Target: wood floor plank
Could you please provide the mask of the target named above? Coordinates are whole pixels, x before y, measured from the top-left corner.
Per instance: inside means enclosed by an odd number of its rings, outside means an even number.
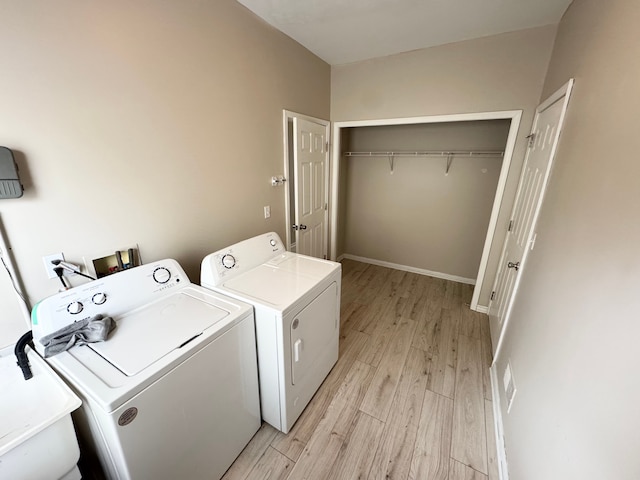
[[[486,428],[488,471],[488,480],[499,480],[499,472],[497,454],[497,448],[495,432],[495,426],[493,408],[493,402],[485,400],[485,414]]]
[[[363,292],[367,287],[354,284],[348,285],[344,285],[341,289],[341,298],[340,313],[341,317],[348,308],[352,304],[361,296]]]
[[[346,259],[341,262],[342,268],[341,274],[342,282],[342,286],[347,288],[351,288],[354,286],[359,284],[358,279],[366,269],[367,265],[363,263]]]
[[[446,280],[438,278],[432,278],[430,285],[430,300],[427,306],[429,313],[438,313],[440,309],[444,306],[444,301],[446,286]]]
[[[440,314],[439,322],[434,334],[434,342],[430,349],[434,353],[432,357],[433,361],[433,366],[431,380],[428,386],[429,389],[435,392],[448,397],[453,398],[455,389],[456,369],[458,352],[458,323],[459,317],[453,316],[451,310],[442,308]]]
[[[254,436],[222,478],[222,480],[242,480],[247,477],[255,465],[269,447],[270,442],[274,439],[278,431],[270,425],[263,422],[259,430]]]
[[[357,322],[353,322],[351,328],[373,336],[375,331],[380,329],[380,318],[395,310],[395,304],[398,300],[398,296],[394,285],[391,282],[385,285],[373,288],[366,287],[366,295],[362,295],[356,299],[356,302],[367,306],[367,310],[366,315],[360,316]]]
[[[431,367],[431,358],[423,350],[412,348],[409,352],[382,436],[373,464],[369,473],[368,480],[406,480],[409,475],[412,456],[417,434],[423,401]]]
[[[409,319],[401,319],[401,320],[384,352],[369,388],[360,408],[364,412],[381,421],[386,421],[391,405],[413,337],[417,322]]]
[[[354,301],[362,304],[369,305],[373,303],[379,296],[379,293],[382,287],[378,285],[373,285],[371,286],[366,286],[362,289],[360,294],[356,297]]]
[[[445,284],[444,300],[443,307],[451,309],[462,305],[462,284],[455,282],[447,280]]]
[[[405,286],[403,287],[407,272],[401,272],[396,270],[392,273],[387,275],[386,279],[378,291],[378,294],[372,303],[380,303],[386,305],[397,297],[403,295]]]
[[[371,335],[375,332],[379,324],[379,318],[382,316],[385,306],[380,304],[373,303],[366,305],[366,312],[364,311],[353,320],[349,326],[350,329]]]
[[[453,401],[449,398],[440,395],[427,390],[424,397],[419,424],[418,432],[413,454],[412,462],[409,476],[410,480],[447,480],[450,456],[451,436],[451,428],[453,409]]]
[[[487,315],[483,315],[484,318],[480,319],[481,335],[482,361],[483,386],[485,399],[492,400],[492,392],[490,374],[490,369],[493,359],[491,339],[489,324],[489,319]]]
[[[444,298],[444,280],[435,278],[430,282],[424,309],[423,307],[422,314],[419,320],[417,333],[414,339],[413,346],[424,350],[432,354],[437,353],[433,351],[433,346],[438,344],[438,337],[441,326],[441,315]]]
[[[362,320],[362,318],[369,314],[369,306],[361,304],[357,302],[352,302],[341,314],[340,323],[341,321],[341,329],[354,329],[353,326],[358,326]]]
[[[339,359],[321,386],[287,435],[279,431],[271,443],[277,450],[292,460],[297,461],[333,399],[363,348],[369,340],[369,336],[359,332],[350,332],[340,343]]]
[[[368,264],[367,266],[358,278],[357,283],[361,285],[366,285],[370,287],[379,287],[384,284],[388,275],[392,273],[392,270],[388,268],[372,264]]]
[[[291,472],[289,479],[326,479],[329,474],[345,440],[359,411],[359,407],[373,375],[374,369],[369,365],[356,361],[353,365],[318,425]]]
[[[475,286],[470,284],[462,284],[462,289],[461,300],[463,305],[470,305],[471,303]]]
[[[246,478],[246,480],[285,480],[289,475],[294,464],[290,459],[271,447],[268,447],[267,449]]]
[[[430,277],[423,275],[414,274],[412,277],[412,281],[408,292],[406,305],[402,313],[403,317],[418,321],[422,316],[427,304],[430,285]]]
[[[481,339],[481,322],[486,315],[474,311],[466,306],[462,306],[461,310],[460,333],[470,337]]]
[[[349,259],[344,259],[341,261],[342,269],[342,275],[343,285],[345,284],[350,285],[355,284],[362,272],[367,268],[367,264]]]
[[[458,336],[459,353],[456,374],[451,457],[460,462],[484,474],[488,474],[484,400],[481,369],[481,351],[480,340],[462,335]]]
[[[370,341],[357,359],[363,362],[376,367],[378,366],[386,349],[394,334],[401,319],[398,315],[397,303],[404,299],[400,296],[394,296],[383,308],[380,314],[376,317],[372,328],[365,333],[370,333],[371,337]]]
[[[337,480],[365,479],[370,470],[381,436],[384,426],[383,422],[364,413],[359,411],[355,420],[354,427],[349,433],[342,446],[339,454],[327,478]]]
[[[487,476],[453,459],[450,460],[449,475],[449,480],[487,480]]]

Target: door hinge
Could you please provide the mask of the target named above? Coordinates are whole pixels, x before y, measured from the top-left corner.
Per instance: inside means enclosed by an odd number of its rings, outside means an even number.
[[[327,142],[329,141],[325,142],[325,146],[327,153],[329,150],[329,142]]]
[[[328,205],[326,202],[324,205],[324,209],[325,211],[328,210]]]
[[[534,133],[532,133],[526,137],[528,140],[528,148],[532,148],[534,146],[535,142],[536,134]]]
[[[490,299],[492,302],[495,298],[496,292],[494,291],[492,291]]]
[[[513,220],[510,220],[508,228],[508,232],[512,231],[513,225]]]

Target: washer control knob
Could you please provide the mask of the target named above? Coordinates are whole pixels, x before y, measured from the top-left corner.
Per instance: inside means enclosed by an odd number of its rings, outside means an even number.
[[[156,282],[160,284],[164,284],[168,282],[171,278],[171,274],[169,270],[167,268],[163,267],[159,267],[154,270],[153,274],[153,278]]]
[[[270,242],[271,246],[275,247],[277,243],[275,239],[271,239]]]
[[[97,305],[101,305],[105,303],[107,299],[107,295],[102,292],[101,292],[94,294],[92,297],[92,302]]]
[[[80,301],[75,301],[68,304],[67,309],[68,312],[73,315],[79,314],[83,309],[83,305]]]
[[[230,254],[225,254],[222,258],[221,263],[222,261],[222,265],[226,268],[229,269],[233,268],[236,264],[236,259]]]

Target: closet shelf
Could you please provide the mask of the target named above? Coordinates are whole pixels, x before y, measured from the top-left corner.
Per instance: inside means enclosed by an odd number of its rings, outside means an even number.
[[[503,157],[504,151],[485,151],[453,150],[448,151],[440,150],[431,150],[429,151],[365,151],[352,151],[344,152],[343,155],[347,157],[387,157],[390,165],[390,173],[393,174],[394,168],[394,157],[447,157],[445,175],[448,175],[452,162],[454,157]]]
[[[463,156],[480,156],[487,157],[504,156],[504,151],[459,151],[453,150],[449,151],[443,150],[438,150],[436,151],[374,151],[368,152],[364,151],[344,152],[343,156],[363,157],[361,156],[378,157],[405,157],[432,156],[436,157]]]

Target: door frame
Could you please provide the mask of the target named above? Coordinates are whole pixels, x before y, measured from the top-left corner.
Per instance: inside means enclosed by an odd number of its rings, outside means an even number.
[[[289,123],[293,124],[293,118],[295,117],[319,124],[325,127],[325,137],[328,145],[331,145],[331,134],[330,121],[314,117],[283,109],[283,133],[284,173],[285,219],[285,246],[288,251],[292,250],[293,241],[291,217],[292,211],[295,207],[295,202],[292,198],[295,194],[295,190],[291,190],[295,185],[295,171],[291,171],[290,165],[293,160],[292,154],[293,140],[289,127]],[[325,173],[325,197],[329,204],[329,195],[331,187],[331,180],[329,176],[331,160],[330,159],[330,150],[328,147],[326,152]],[[325,255],[328,259],[329,252],[328,250],[330,222],[329,211],[325,209],[325,225],[326,223],[324,245]]]
[[[341,140],[340,129],[345,128],[375,126],[460,122],[463,121],[502,120],[511,120],[510,127],[505,148],[503,160],[484,245],[477,277],[470,306],[472,310],[480,311],[486,313],[487,308],[477,306],[487,267],[491,245],[495,235],[499,211],[503,200],[508,174],[516,144],[517,136],[522,116],[522,110],[501,111],[427,116],[383,119],[333,122],[333,142],[331,152],[331,179],[330,183],[331,193],[329,206],[330,214],[330,259],[335,261],[337,256],[337,237],[339,197],[339,178],[341,155]]]

